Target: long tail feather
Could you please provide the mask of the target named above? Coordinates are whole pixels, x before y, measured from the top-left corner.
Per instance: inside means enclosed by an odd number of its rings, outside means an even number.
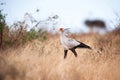
[[[91,47],[81,42],[80,43],[80,44],[74,48],[84,48],[93,49]]]

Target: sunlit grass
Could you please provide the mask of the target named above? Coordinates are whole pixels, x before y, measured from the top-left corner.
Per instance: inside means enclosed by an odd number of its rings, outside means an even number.
[[[76,39],[81,41],[87,44],[96,49],[101,51],[101,53],[97,53],[93,51],[85,49],[77,49],[78,56],[77,58],[69,51],[66,59],[63,58],[63,48],[60,43],[59,38],[58,36],[51,37],[46,40],[47,41],[41,42],[37,39],[31,42],[29,42],[22,46],[20,46],[16,49],[9,49],[5,51],[2,51],[1,55],[0,53],[0,80],[119,80],[120,78],[120,51],[120,38],[119,29],[118,32],[114,31],[110,33],[108,33],[104,35],[93,34],[79,35],[75,36]]]

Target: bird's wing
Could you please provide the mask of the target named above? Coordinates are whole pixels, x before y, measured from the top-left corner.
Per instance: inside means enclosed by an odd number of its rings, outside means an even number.
[[[80,43],[74,39],[69,38],[68,41],[67,46],[70,48],[74,48],[76,46],[80,45]]]

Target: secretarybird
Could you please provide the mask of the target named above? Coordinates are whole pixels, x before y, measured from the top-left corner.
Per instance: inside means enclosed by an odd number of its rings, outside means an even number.
[[[81,42],[76,40],[69,37],[70,33],[69,29],[68,28],[64,29],[65,28],[59,28],[60,35],[60,39],[61,43],[64,48],[64,60],[67,56],[67,54],[68,50],[72,51],[72,52],[75,56],[76,58],[77,56],[77,52],[74,50],[77,48],[82,48],[93,49],[91,47]]]

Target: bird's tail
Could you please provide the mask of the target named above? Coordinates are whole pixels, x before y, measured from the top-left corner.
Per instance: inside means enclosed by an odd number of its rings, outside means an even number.
[[[91,47],[81,42],[80,43],[77,47],[76,45],[76,48],[84,48],[93,49]]]
[[[93,48],[81,42],[80,43],[80,44],[74,48],[86,48],[91,50],[95,52],[96,53],[102,53],[100,50]]]

